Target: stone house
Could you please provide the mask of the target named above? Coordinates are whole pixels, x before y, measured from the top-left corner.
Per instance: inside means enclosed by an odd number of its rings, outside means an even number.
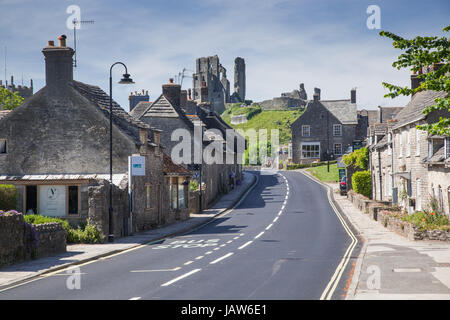
[[[450,144],[449,137],[433,136],[424,131],[418,130],[415,126],[435,122],[441,116],[449,116],[449,112],[441,111],[426,115],[422,113],[425,108],[433,104],[436,98],[446,97],[449,93],[432,91],[423,91],[415,94],[407,106],[400,110],[397,115],[385,123],[379,123],[370,127],[369,148],[372,174],[373,198],[380,201],[389,201],[400,206],[409,212],[431,209],[431,205],[433,201],[441,212],[449,215],[450,179]],[[416,80],[416,75],[411,75],[411,88],[416,88],[419,84]],[[392,116],[392,113],[382,119],[384,120]]]
[[[397,193],[393,200],[397,200],[400,205],[409,212],[417,211],[429,208],[430,202],[436,199],[440,204],[441,211],[449,214],[450,160],[445,150],[449,137],[442,137],[430,136],[427,132],[419,130],[415,126],[437,121],[441,115],[449,118],[449,113],[444,111],[436,112],[426,115],[421,112],[434,103],[434,99],[446,97],[449,93],[432,91],[423,91],[415,94],[405,108],[397,115],[396,120],[390,132],[392,133],[393,153],[394,183],[393,187]]]
[[[338,100],[320,100],[320,89],[315,88],[314,99],[308,101],[305,112],[291,125],[292,137],[292,141],[293,163],[308,163],[316,161],[322,161],[327,159],[327,152],[336,158],[343,154],[356,141],[362,141],[365,137],[359,127],[361,125],[358,121],[356,99],[356,90],[352,88],[350,99]]]
[[[113,151],[112,155],[113,173],[113,185],[109,185],[109,96],[98,87],[73,80],[73,59],[74,49],[65,46],[65,36],[61,36],[59,46],[50,41],[42,51],[45,57],[46,85],[17,108],[9,113],[0,120],[0,183],[13,184],[17,187],[19,194],[17,209],[22,212],[35,213],[67,219],[74,225],[88,219],[106,235],[109,231],[109,189],[113,188],[113,230],[116,237],[126,235],[130,232],[141,231],[179,219],[188,219],[187,203],[180,202],[172,207],[169,190],[176,188],[177,199],[189,199],[178,190],[188,193],[187,182],[191,175],[175,164],[162,152],[160,144],[160,131],[132,117],[113,100]],[[132,218],[129,213],[128,178],[128,158],[133,155],[145,157],[145,176],[133,177],[134,204]]]
[[[198,165],[202,160],[195,156],[197,150],[208,156],[205,151],[210,143],[217,142],[223,143],[223,160],[228,152],[233,152],[234,164],[207,163],[205,158],[201,167],[202,180],[206,187],[205,195],[207,204],[212,203],[220,194],[229,192],[230,186],[229,176],[233,171],[236,180],[242,179],[242,165],[236,160],[239,158],[238,153],[227,149],[225,141],[226,129],[233,130],[220,117],[217,113],[211,110],[211,106],[208,101],[208,89],[205,84],[201,87],[199,100],[195,101],[188,99],[187,90],[181,90],[181,86],[170,79],[169,83],[162,85],[162,93],[153,103],[139,102],[130,113],[132,117],[148,124],[153,128],[162,130],[161,143],[165,151],[174,159],[174,152],[178,156],[183,157],[177,150],[180,141],[178,136],[172,141],[172,134],[178,129],[183,129],[190,134],[191,156],[186,155],[189,159],[180,165],[192,171],[199,180],[200,170]],[[196,145],[195,138],[201,139],[203,135],[203,141],[202,146]],[[213,134],[216,129],[221,134]]]

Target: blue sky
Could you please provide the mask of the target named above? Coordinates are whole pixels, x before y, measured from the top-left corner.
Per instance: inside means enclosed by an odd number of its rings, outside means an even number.
[[[66,28],[66,21],[70,15],[65,11],[69,5],[79,5],[82,20],[95,20],[94,24],[85,25],[77,32],[78,66],[74,72],[74,79],[99,86],[107,91],[110,64],[122,60],[127,66],[135,84],[131,86],[114,85],[113,97],[128,111],[128,96],[131,91],[149,90],[151,101],[161,94],[161,85],[184,68],[194,70],[196,57],[218,54],[233,87],[234,58],[238,56],[245,58],[247,70],[247,98],[256,101],[266,100],[297,88],[302,81],[311,99],[314,87],[321,87],[322,99],[349,99],[351,88],[356,87],[358,107],[372,109],[380,105],[403,106],[410,100],[407,96],[393,100],[382,97],[387,92],[381,85],[382,81],[409,86],[409,71],[392,69],[392,63],[401,52],[393,48],[389,39],[380,37],[377,30],[369,30],[365,24],[369,15],[365,12],[369,5],[378,5],[381,10],[381,29],[390,31],[405,37],[420,35],[442,35],[441,29],[450,23],[450,2],[437,0],[424,1],[408,0],[391,1],[337,0],[186,0],[182,1],[136,0],[121,1],[111,0],[82,1],[68,0],[0,0],[0,79],[4,79],[4,51],[7,46],[7,79],[14,75],[16,84],[22,84],[22,75],[26,86],[33,77],[36,91],[45,85],[44,59],[41,51],[49,39],[57,42],[58,35],[67,34],[69,47],[73,45],[73,31]],[[192,78],[185,78],[183,88],[192,87]],[[118,80],[123,72],[119,67],[114,72],[114,78]]]

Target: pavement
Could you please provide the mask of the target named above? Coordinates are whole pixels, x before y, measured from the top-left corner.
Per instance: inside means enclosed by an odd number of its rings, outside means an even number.
[[[188,233],[209,223],[228,210],[239,204],[247,194],[257,184],[257,176],[247,172],[243,172],[242,184],[237,186],[229,194],[224,195],[209,208],[198,214],[191,214],[188,220],[176,222],[169,225],[130,236],[116,239],[114,243],[94,244],[79,244],[67,245],[67,252],[57,255],[24,262],[5,267],[0,270],[0,289],[25,282],[31,279],[66,268],[70,266],[83,264],[87,262],[103,258],[150,243],[156,242],[162,239]]]
[[[338,183],[325,183],[334,190],[333,194],[335,201],[347,218],[359,232],[359,236],[363,238],[364,244],[355,266],[353,279],[347,293],[346,300],[433,300],[450,299],[450,243],[441,241],[413,241],[385,228],[355,207],[347,197],[339,194]]]

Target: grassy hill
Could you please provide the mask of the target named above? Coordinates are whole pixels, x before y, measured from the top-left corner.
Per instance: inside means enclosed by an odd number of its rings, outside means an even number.
[[[301,110],[263,110],[258,106],[240,107],[240,103],[233,105],[222,113],[222,118],[235,129],[241,129],[246,130],[252,128],[256,130],[263,129],[267,129],[268,137],[270,140],[270,129],[280,129],[280,143],[281,145],[289,143],[291,135],[290,125],[304,112]],[[232,115],[240,115],[245,113],[249,119],[246,123],[234,125],[231,124],[230,120]]]

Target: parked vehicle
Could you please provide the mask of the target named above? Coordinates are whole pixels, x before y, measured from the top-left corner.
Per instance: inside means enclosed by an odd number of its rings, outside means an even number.
[[[347,193],[347,177],[345,176],[343,177],[342,178],[340,184],[339,183],[340,189],[340,195],[346,195]]]

